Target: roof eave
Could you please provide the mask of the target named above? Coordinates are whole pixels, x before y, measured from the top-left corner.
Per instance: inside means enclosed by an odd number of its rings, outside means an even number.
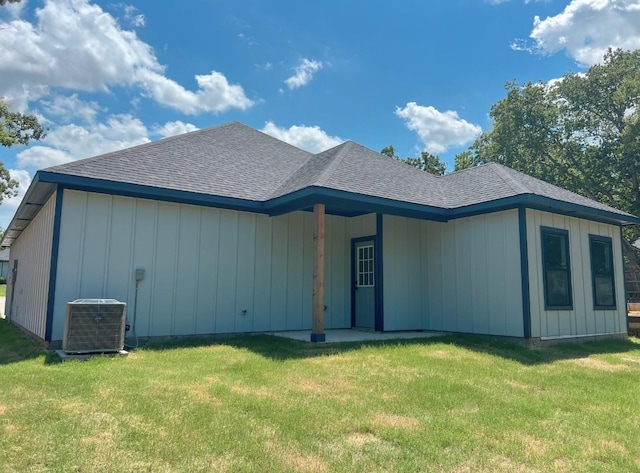
[[[17,209],[9,225],[6,230],[0,246],[6,247],[10,247],[13,243],[26,228],[55,191],[56,187],[53,183],[48,183],[40,181],[41,171],[37,171],[31,183]]]
[[[520,207],[551,212],[568,216],[601,222],[616,225],[633,225],[640,224],[640,218],[625,213],[605,210],[554,199],[534,194],[519,194],[514,196],[451,209],[451,218],[461,218]]]

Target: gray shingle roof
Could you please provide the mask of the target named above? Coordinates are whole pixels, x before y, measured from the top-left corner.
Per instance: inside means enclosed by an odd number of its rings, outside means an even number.
[[[97,179],[250,200],[261,201],[268,199],[275,189],[311,157],[309,153],[238,122],[231,123],[192,132],[90,158],[44,169],[50,172]]]
[[[424,172],[350,141],[318,154],[314,155],[237,122],[185,134],[83,160],[48,168],[46,172],[189,192],[193,193],[263,202],[307,188],[323,188],[406,203],[437,207],[441,209],[455,209],[522,195],[534,195],[626,217],[630,215],[503,166],[493,163],[438,177]]]
[[[437,177],[376,152],[354,142],[349,141],[314,156],[277,190],[273,197],[281,196],[306,187],[314,186],[401,201],[441,207],[446,207],[446,199],[441,193]]]

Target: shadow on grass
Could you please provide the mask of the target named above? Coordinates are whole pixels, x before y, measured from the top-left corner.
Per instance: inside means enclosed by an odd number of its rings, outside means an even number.
[[[201,337],[192,337],[185,339],[161,342],[151,342],[140,348],[146,350],[167,350],[184,348],[221,345],[250,351],[267,358],[281,361],[339,354],[360,350],[364,347],[384,346],[418,346],[449,345],[514,361],[526,365],[536,365],[555,362],[560,360],[585,358],[591,355],[616,354],[640,350],[640,343],[634,342],[634,339],[614,338],[580,342],[569,342],[532,347],[513,341],[495,337],[463,334],[452,334],[439,337],[341,343],[324,343],[316,344],[267,335],[240,335],[221,338]]]
[[[244,335],[210,336],[178,338],[167,341],[153,341],[141,344],[138,349],[159,351],[210,346],[226,346],[250,351],[266,358],[282,361],[340,354],[359,350],[364,347],[407,346],[418,346],[449,345],[514,361],[526,365],[539,365],[560,360],[584,358],[591,355],[614,354],[640,350],[640,344],[637,339],[612,338],[595,341],[571,342],[533,347],[502,338],[476,335],[452,334],[439,337],[341,343],[309,343],[268,335]],[[37,342],[4,320],[0,319],[0,366],[45,356],[44,364],[56,364],[61,362],[57,354],[47,351]]]
[[[36,358],[42,356],[45,352],[44,347],[4,319],[0,319],[0,366],[8,364]]]

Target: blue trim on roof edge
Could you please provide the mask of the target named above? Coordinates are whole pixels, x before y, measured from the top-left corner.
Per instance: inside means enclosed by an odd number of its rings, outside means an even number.
[[[520,206],[537,210],[549,212],[608,224],[621,225],[623,221],[627,224],[640,224],[640,218],[633,216],[627,216],[608,211],[557,200],[546,197],[533,194],[520,194],[518,195],[458,208],[452,210],[449,219],[463,218],[471,216],[516,208]]]
[[[59,184],[56,191],[55,213],[54,218],[50,266],[49,283],[47,303],[46,326],[44,341],[50,342],[52,334],[56,282],[59,247],[59,242],[61,222],[61,213],[62,209],[64,188]]]
[[[384,331],[384,320],[383,273],[383,214],[377,212],[376,217],[376,241],[374,249],[375,258],[374,273],[375,288],[374,289],[374,303],[375,307],[374,318],[374,327],[375,331]]]
[[[263,202],[191,192],[111,181],[40,171],[40,181],[60,184],[68,189],[120,195],[130,197],[160,200],[179,203],[248,211],[259,213],[267,213]]]
[[[524,338],[531,338],[531,315],[530,292],[529,267],[528,256],[528,244],[526,218],[526,208],[522,206],[518,208],[519,231],[520,249],[521,278],[523,319],[523,334]]]
[[[41,182],[61,184],[66,188],[102,193],[116,194],[125,196],[161,200],[194,205],[199,205],[268,214],[273,216],[307,208],[316,203],[323,203],[328,207],[338,207],[340,212],[380,213],[445,222],[449,220],[516,208],[520,206],[610,224],[640,224],[640,218],[633,216],[627,216],[608,211],[557,200],[533,194],[523,194],[451,209],[395,200],[334,189],[313,186],[304,188],[286,195],[265,201],[256,201],[162,188],[82,177],[46,171],[37,171]]]

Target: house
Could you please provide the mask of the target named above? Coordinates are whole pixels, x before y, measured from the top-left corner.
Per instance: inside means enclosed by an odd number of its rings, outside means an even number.
[[[38,171],[4,236],[3,245],[11,247],[8,319],[45,341],[56,344],[62,339],[66,302],[81,298],[114,298],[128,303],[128,317],[139,337],[312,329],[312,340],[323,341],[325,329],[354,327],[379,331],[430,330],[544,339],[627,333],[621,240],[621,226],[640,223],[638,218],[494,163],[438,177],[431,175],[349,141],[316,156],[239,123],[234,122]]]
[[[2,278],[6,279],[8,274],[9,262],[9,256],[10,252],[8,248],[4,248],[0,249],[0,278]]]

